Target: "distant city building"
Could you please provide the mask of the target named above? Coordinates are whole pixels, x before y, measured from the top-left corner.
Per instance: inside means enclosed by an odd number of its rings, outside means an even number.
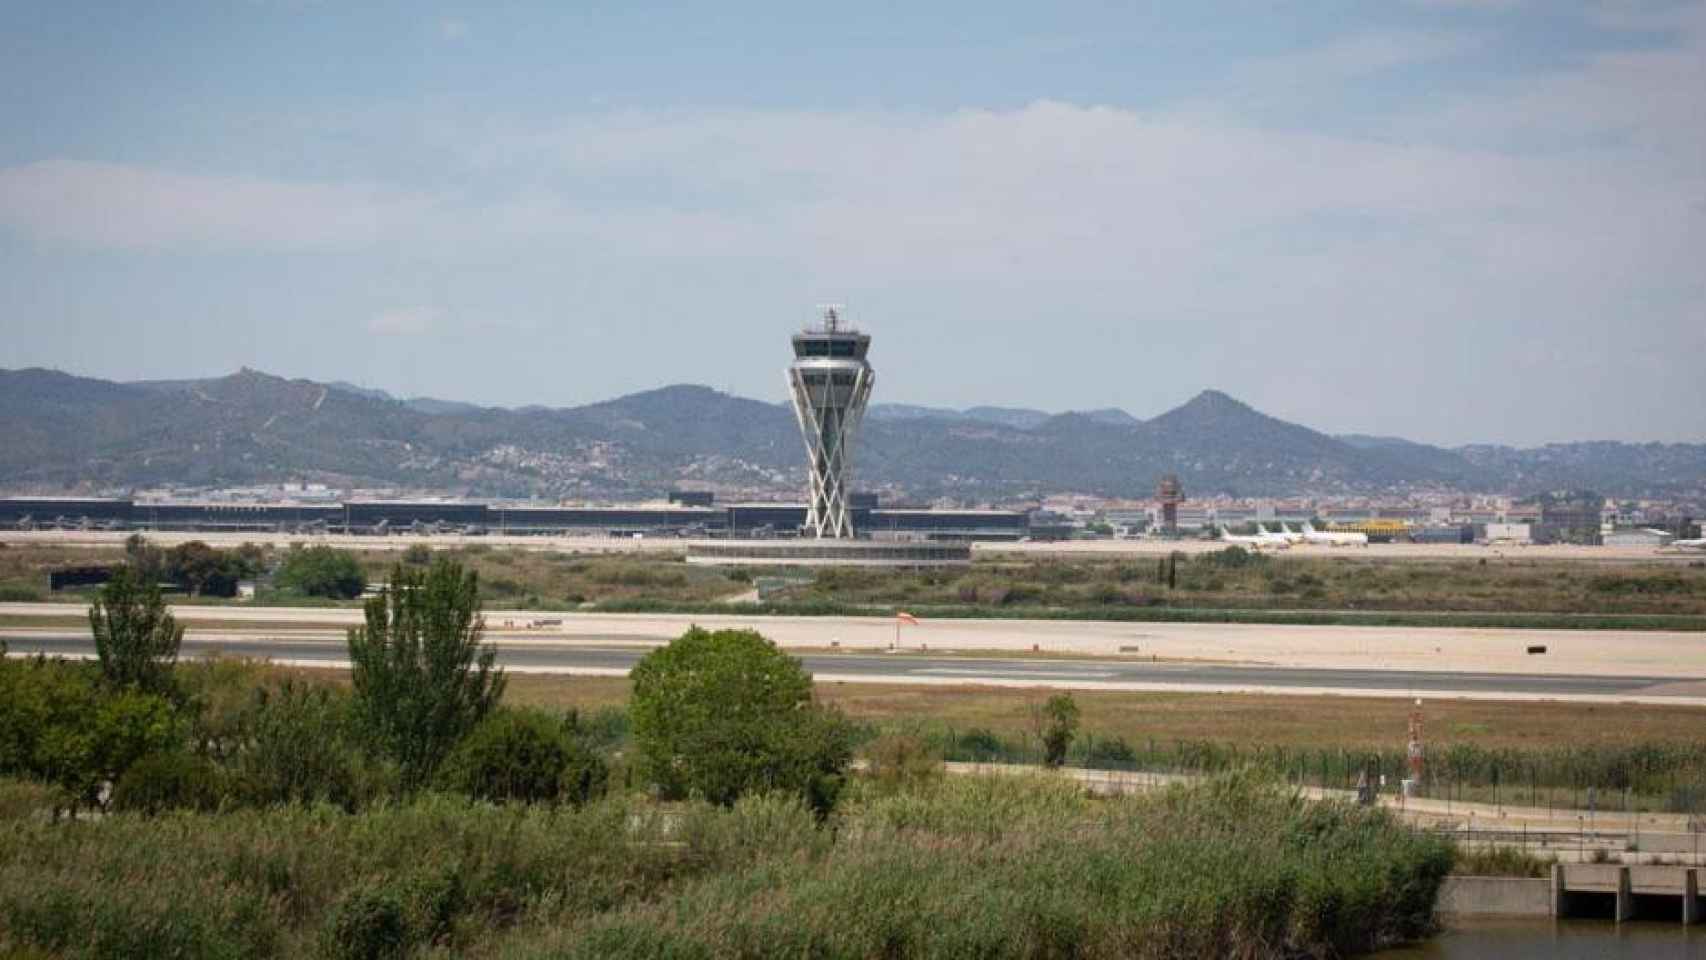
[[[1555,543],[1595,544],[1600,541],[1604,500],[1599,494],[1588,491],[1557,491],[1542,495],[1539,499],[1540,517],[1536,532],[1536,542]]]

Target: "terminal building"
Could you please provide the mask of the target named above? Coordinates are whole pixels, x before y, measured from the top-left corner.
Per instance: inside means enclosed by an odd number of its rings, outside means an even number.
[[[15,529],[143,530],[205,532],[394,534],[411,532],[512,535],[669,536],[704,538],[789,538],[799,536],[807,527],[808,505],[779,503],[716,504],[709,495],[694,495],[692,507],[680,496],[670,503],[605,506],[553,506],[430,500],[412,501],[354,501],[327,504],[130,501],[126,499],[0,497],[0,526]],[[870,539],[948,543],[1021,540],[1029,535],[1028,514],[1018,511],[879,508],[873,497],[855,494],[848,512],[852,523]]]

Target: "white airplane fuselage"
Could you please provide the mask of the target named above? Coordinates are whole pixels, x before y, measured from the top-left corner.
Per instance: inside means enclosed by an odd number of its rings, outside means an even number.
[[[1368,546],[1369,541],[1366,533],[1356,532],[1325,532],[1315,530],[1311,524],[1304,522],[1303,527],[1303,537],[1307,543],[1334,546]]]
[[[1258,526],[1259,533],[1253,536],[1233,535],[1223,524],[1220,528],[1223,541],[1231,545],[1245,546],[1254,549],[1286,549],[1290,544],[1286,540],[1263,530]]]

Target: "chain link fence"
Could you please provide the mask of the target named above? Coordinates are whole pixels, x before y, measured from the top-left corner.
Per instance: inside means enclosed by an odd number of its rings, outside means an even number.
[[[1407,796],[1463,804],[1519,807],[1556,812],[1687,814],[1706,824],[1706,741],[1699,744],[1564,748],[1526,751],[1451,744],[1425,754],[1421,775]],[[1399,796],[1411,774],[1405,750],[1361,750],[1338,747],[1301,748],[1187,739],[1105,737],[1089,732],[1078,735],[1068,754],[1067,765],[1090,770],[1203,775],[1238,769],[1258,769],[1299,787],[1354,792],[1363,784],[1376,795]],[[932,737],[948,761],[1041,765],[1044,753],[1038,737],[1000,734],[984,728],[948,729]]]

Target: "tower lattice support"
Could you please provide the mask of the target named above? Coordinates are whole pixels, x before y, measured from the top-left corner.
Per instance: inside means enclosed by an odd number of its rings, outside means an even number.
[[[850,538],[854,536],[851,507],[852,448],[874,383],[874,371],[862,365],[853,372],[828,376],[849,376],[852,383],[819,390],[807,382],[809,372],[797,367],[789,370],[788,377],[794,410],[808,457],[808,504],[806,527],[808,534],[822,538]]]

